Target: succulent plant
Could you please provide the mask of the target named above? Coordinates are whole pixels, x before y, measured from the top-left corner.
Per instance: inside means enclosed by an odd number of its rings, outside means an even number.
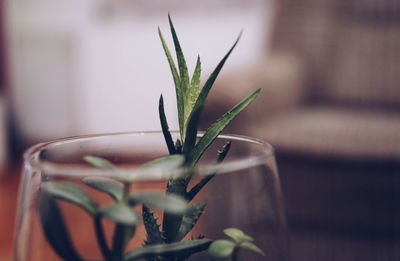
[[[39,215],[44,233],[49,243],[60,258],[66,261],[86,261],[75,248],[70,238],[70,232],[65,223],[63,214],[58,203],[59,199],[81,207],[93,220],[97,242],[105,261],[130,261],[137,260],[160,261],[174,261],[185,260],[193,254],[207,250],[211,244],[210,252],[211,258],[228,257],[231,253],[235,257],[239,248],[244,248],[263,254],[249,239],[240,241],[238,235],[242,232],[242,239],[247,237],[243,232],[236,230],[225,231],[234,241],[218,240],[213,243],[211,239],[203,238],[184,240],[185,236],[191,231],[201,217],[206,207],[206,202],[192,203],[192,201],[207,183],[214,177],[213,172],[203,178],[189,190],[188,186],[193,174],[191,168],[195,166],[203,154],[230,122],[254,100],[261,90],[256,90],[223,115],[210,126],[199,139],[197,139],[199,120],[209,93],[223,66],[240,39],[240,35],[231,48],[218,64],[201,88],[201,62],[198,56],[194,72],[190,78],[186,61],[171,18],[168,16],[170,28],[174,44],[178,66],[177,67],[160,29],[158,33],[172,73],[176,93],[180,138],[173,141],[164,111],[163,95],[159,100],[159,114],[161,126],[167,147],[170,155],[156,159],[143,165],[139,170],[163,167],[176,168],[184,168],[188,170],[184,176],[169,178],[165,193],[151,192],[132,194],[130,188],[133,181],[128,178],[122,182],[107,178],[88,177],[81,180],[85,185],[108,195],[112,198],[113,203],[103,206],[97,203],[80,187],[72,183],[50,181],[42,184],[39,200]],[[127,250],[127,243],[134,237],[137,226],[142,221],[147,234],[143,247]],[[117,167],[104,158],[88,155],[83,160],[94,167],[118,172]],[[115,226],[111,243],[106,238],[102,223],[103,218],[113,221]],[[229,152],[231,144],[227,143],[218,152],[216,162],[222,162]],[[154,209],[162,210],[163,224],[159,224]],[[141,217],[134,207],[141,206],[142,210]],[[222,253],[218,257],[218,250]]]

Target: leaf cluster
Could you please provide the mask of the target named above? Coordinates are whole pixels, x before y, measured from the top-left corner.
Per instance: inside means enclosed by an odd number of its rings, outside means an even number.
[[[104,260],[138,260],[142,258],[149,258],[159,255],[182,255],[189,256],[195,251],[204,251],[212,241],[207,239],[195,240],[172,244],[166,244],[162,241],[150,247],[138,248],[125,254],[125,248],[129,240],[133,237],[135,230],[141,219],[134,208],[141,204],[145,209],[156,208],[175,215],[184,215],[192,212],[185,200],[178,196],[155,192],[150,192],[131,194],[129,190],[129,184],[124,184],[108,178],[92,177],[82,179],[84,184],[100,192],[108,194],[114,201],[110,205],[102,206],[92,200],[88,194],[81,187],[69,182],[46,182],[41,185],[41,192],[39,200],[39,206],[40,220],[47,239],[58,255],[66,261],[86,260],[76,251],[72,242],[57,200],[69,202],[81,208],[92,218],[97,238]],[[108,245],[104,234],[102,222],[103,217],[116,223],[113,239],[112,246]],[[107,169],[116,168],[111,162],[94,156],[84,157],[87,162],[96,167]],[[166,162],[158,159],[143,165],[143,169],[153,166],[162,167]],[[150,224],[145,220],[150,218],[143,213],[144,223]],[[156,230],[149,235],[156,236]]]
[[[223,239],[214,241],[210,246],[208,252],[211,258],[216,259],[225,259],[232,256],[235,261],[237,258],[237,254],[240,249],[244,249],[250,251],[259,255],[265,256],[265,253],[258,247],[253,243],[254,239],[248,235],[247,235],[242,231],[236,228],[228,228],[224,230],[224,234],[228,236],[230,240]]]

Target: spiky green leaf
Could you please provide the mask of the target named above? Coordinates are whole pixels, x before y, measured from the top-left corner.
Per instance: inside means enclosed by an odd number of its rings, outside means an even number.
[[[168,123],[165,115],[164,106],[163,97],[161,94],[159,101],[159,114],[160,122],[165,141],[166,141],[167,147],[170,154],[176,154],[176,150],[174,144],[174,142],[170,133]]]
[[[190,95],[193,106],[194,105],[197,99],[200,89],[201,71],[201,60],[199,55],[197,58],[197,59],[195,68],[192,76],[191,83],[191,89],[195,91],[195,92],[192,93],[195,95]]]
[[[216,174],[211,174],[202,178],[197,184],[193,186],[189,192],[187,193],[186,197],[188,201],[191,201],[202,189],[215,175]],[[217,163],[221,163],[225,158],[229,151],[231,146],[231,142],[227,142],[223,147],[221,151],[218,151]]]
[[[169,14],[168,17],[171,32],[173,39],[176,54],[178,63],[180,79],[180,83],[181,89],[185,94],[187,89],[189,85],[189,79],[188,70],[184,55],[177,35],[171,18]]]
[[[219,63],[207,80],[200,92],[190,115],[188,119],[188,127],[192,124],[196,124],[196,128],[191,127],[196,130],[194,131],[197,136],[197,130],[198,118],[200,117],[201,113],[206,101],[208,94],[212,87],[215,81],[226,61],[237,44],[240,38],[240,34],[239,36],[232,47]],[[192,118],[196,118],[194,120],[190,119]]]
[[[191,153],[190,157],[193,162],[197,162],[198,160],[204,152],[218,136],[230,123],[234,119],[238,116],[240,112],[247,108],[247,106],[251,104],[260,92],[260,89],[258,89],[232,108],[232,109],[223,115],[209,127],[204,135],[200,139],[196,145]]]
[[[147,234],[147,238],[145,242],[145,245],[152,245],[164,243],[164,238],[160,229],[160,226],[157,221],[157,218],[155,218],[154,214],[146,205],[142,205],[142,213],[143,221]]]
[[[190,209],[187,214],[184,215],[179,231],[177,238],[178,240],[182,240],[193,228],[196,224],[197,222],[200,218],[204,211],[206,205],[205,201],[200,203],[196,204],[190,206]]]
[[[172,57],[169,49],[167,45],[163,36],[160,28],[158,28],[158,31],[159,37],[161,41],[163,49],[170,67],[174,82],[176,88],[179,88],[180,84],[180,78],[174,61]]]
[[[184,112],[184,119],[186,126],[188,123],[188,119],[198,97],[200,91],[199,87],[200,83],[201,71],[201,64],[200,57],[198,56],[195,69],[193,73],[190,85],[186,90],[185,97]]]
[[[181,88],[181,80],[174,62],[168,47],[161,32],[160,28],[158,28],[158,31],[161,42],[170,67],[174,82],[175,86],[178,114],[179,124],[180,130],[181,130],[183,130],[184,116],[184,110],[183,106],[184,102],[183,98],[184,96],[184,92]],[[181,132],[181,136],[182,135],[182,131]]]
[[[198,125],[200,118],[201,113],[203,108],[201,107],[196,107],[192,112],[188,122],[186,131],[185,138],[183,145],[183,154],[186,155],[186,163],[191,162],[192,162],[192,160],[191,153],[195,146],[196,142],[198,129]]]

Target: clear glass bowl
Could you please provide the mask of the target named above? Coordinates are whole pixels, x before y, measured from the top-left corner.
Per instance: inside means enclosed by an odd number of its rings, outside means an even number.
[[[167,182],[171,178],[175,178],[187,170],[180,168],[151,168],[151,171],[138,170],[138,167],[148,161],[168,154],[162,132],[138,132],[74,137],[39,144],[30,148],[24,155],[24,166],[20,188],[20,196],[17,216],[14,252],[14,261],[47,261],[62,260],[53,249],[44,234],[38,211],[38,202],[41,192],[41,184],[48,182],[72,182],[87,192],[93,200],[102,206],[113,203],[108,195],[99,192],[83,184],[82,179],[90,177],[105,177],[124,182],[128,179],[133,180],[130,190],[131,194],[149,191],[165,192]],[[232,227],[240,229],[254,238],[254,243],[264,251],[266,256],[261,256],[245,250],[240,250],[240,260],[288,260],[288,244],[287,229],[279,179],[273,149],[268,143],[248,137],[232,135],[220,135],[217,139],[207,150],[199,162],[192,170],[194,174],[189,187],[211,173],[217,174],[190,203],[206,202],[205,210],[193,229],[183,240],[204,236],[210,239],[228,239],[222,230]],[[57,199],[72,243],[84,260],[104,260],[97,243],[93,220],[85,211],[73,204]],[[86,154],[106,158],[118,167],[118,171],[103,170],[91,166],[82,159]],[[143,246],[146,235],[145,229],[141,222],[127,246],[127,251]],[[104,228],[106,242],[110,247],[115,224],[105,218],[101,221]],[[231,148],[224,162],[215,164],[217,153],[227,141],[231,142]],[[210,260],[205,250],[198,254],[192,256],[187,260]],[[154,210],[162,224],[162,211]],[[179,133],[172,133],[175,141]],[[140,217],[142,208],[136,207]]]

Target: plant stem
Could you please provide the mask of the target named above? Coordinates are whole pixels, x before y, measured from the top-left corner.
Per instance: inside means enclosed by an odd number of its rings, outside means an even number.
[[[238,257],[239,247],[236,247],[233,252],[232,257],[232,261],[238,261],[239,260]]]
[[[128,230],[129,227],[123,224],[116,224],[115,226],[113,238],[112,255],[112,260],[115,261],[122,261],[125,250],[126,244],[127,242],[126,237]],[[123,196],[121,201],[126,203],[129,199],[130,185],[132,184],[128,183],[124,183],[124,187]]]
[[[110,251],[107,245],[105,238],[103,227],[101,221],[101,217],[100,215],[96,215],[96,217],[94,217],[94,223],[97,240],[101,250],[102,254],[106,261],[108,259],[110,255]]]

